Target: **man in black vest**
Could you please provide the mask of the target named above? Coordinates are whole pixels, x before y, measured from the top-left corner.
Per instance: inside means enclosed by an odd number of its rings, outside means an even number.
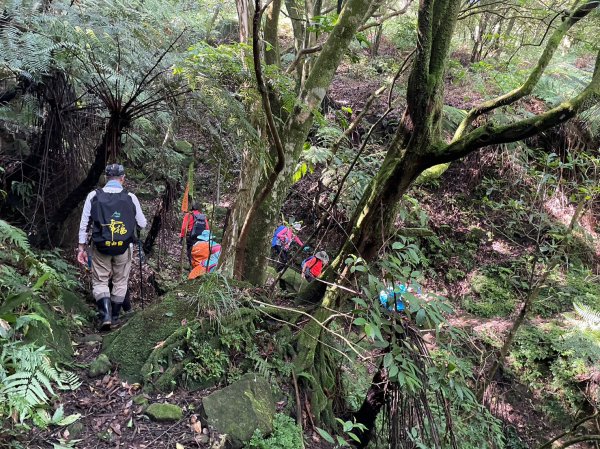
[[[92,226],[92,249],[92,285],[93,295],[100,312],[101,329],[106,330],[116,322],[127,292],[128,279],[131,267],[136,227],[145,228],[147,222],[136,196],[124,189],[125,174],[123,166],[118,164],[111,164],[106,167],[107,182],[105,186],[89,193],[85,202],[80,223],[78,253],[77,260],[83,264],[88,264],[88,255],[86,247],[88,228]],[[108,284],[112,277],[112,291]]]

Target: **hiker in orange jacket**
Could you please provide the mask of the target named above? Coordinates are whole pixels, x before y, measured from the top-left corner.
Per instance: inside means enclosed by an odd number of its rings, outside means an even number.
[[[212,271],[216,268],[221,251],[221,245],[212,240],[212,236],[209,230],[205,230],[197,237],[197,241],[193,246],[191,252],[191,258],[192,270],[188,276],[190,280]]]

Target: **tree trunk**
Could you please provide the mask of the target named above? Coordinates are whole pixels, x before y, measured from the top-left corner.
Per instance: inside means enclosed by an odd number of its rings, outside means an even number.
[[[377,26],[373,43],[371,47],[371,51],[370,53],[371,57],[375,57],[378,56],[383,31],[383,27],[384,26],[381,25]]]
[[[107,125],[106,130],[100,143],[96,148],[94,161],[90,167],[84,180],[73,190],[68,195],[60,204],[50,218],[48,229],[48,233],[42,240],[42,244],[47,245],[51,243],[52,237],[57,231],[64,221],[79,205],[86,197],[89,192],[96,187],[111,154],[119,155],[121,146],[121,138],[123,131],[130,125],[130,120],[117,115],[112,115]]]
[[[165,191],[162,197],[160,206],[153,218],[149,231],[143,244],[143,249],[145,253],[149,255],[152,253],[155,242],[162,228],[163,221],[173,205],[175,200],[180,194],[180,188],[172,182],[165,180]]]
[[[254,12],[254,6],[252,0],[236,0],[236,5],[238,17],[239,31],[239,43],[248,43],[251,41],[252,33],[252,19]]]
[[[274,65],[281,66],[280,53],[280,49],[278,37],[279,25],[279,18],[282,4],[282,0],[274,0],[268,8],[266,12],[264,35],[264,39],[266,44],[265,53],[265,61],[267,65]]]

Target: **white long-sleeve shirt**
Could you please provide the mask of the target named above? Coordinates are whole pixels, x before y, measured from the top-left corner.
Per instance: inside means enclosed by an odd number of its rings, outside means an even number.
[[[79,244],[85,244],[87,241],[87,235],[91,212],[91,200],[96,196],[96,189],[88,194],[85,201],[80,223],[79,232]],[[137,225],[141,228],[145,228],[147,224],[147,221],[144,215],[137,197],[132,193],[128,191],[128,195],[130,196],[135,207],[136,212],[135,217]],[[111,180],[101,189],[107,193],[120,193],[123,189],[122,185],[117,180]]]

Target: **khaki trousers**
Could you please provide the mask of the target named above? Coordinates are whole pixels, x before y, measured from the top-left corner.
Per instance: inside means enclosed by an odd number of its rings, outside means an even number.
[[[123,303],[127,292],[129,275],[131,268],[133,251],[130,245],[125,253],[116,256],[103,254],[99,252],[96,248],[92,248],[92,288],[94,299],[98,300],[106,297],[110,297],[112,302],[119,303]],[[109,288],[109,281],[112,276],[112,293]]]

